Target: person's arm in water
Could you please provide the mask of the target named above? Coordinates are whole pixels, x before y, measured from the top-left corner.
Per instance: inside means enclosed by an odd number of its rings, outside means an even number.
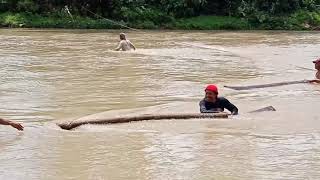
[[[128,40],[129,45],[135,50],[136,50],[136,47]]]
[[[21,131],[23,131],[24,128],[21,124],[7,120],[5,120],[1,118],[0,119],[0,124],[3,125],[8,125],[12,126],[12,127],[17,129]]]
[[[320,84],[320,80],[318,79],[314,79],[316,80],[310,80],[307,82],[312,83]]]
[[[225,108],[230,111],[232,115],[238,115],[238,108],[228,100],[224,98],[223,99],[223,103]]]
[[[199,104],[200,108],[200,112],[203,113],[215,113],[216,111],[211,110],[207,110],[205,104],[205,100],[202,100],[202,102],[201,100]]]
[[[122,47],[122,41],[120,41],[119,44],[115,50],[116,51],[120,51]]]

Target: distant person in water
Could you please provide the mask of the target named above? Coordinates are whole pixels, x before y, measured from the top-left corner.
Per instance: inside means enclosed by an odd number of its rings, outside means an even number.
[[[120,36],[120,41],[118,47],[114,50],[119,51],[130,51],[132,49],[136,50],[135,46],[128,40],[126,39],[126,35],[123,33],[121,33]]]
[[[227,100],[227,99],[222,97],[218,97],[218,89],[216,85],[208,85],[205,90],[205,98],[199,103],[200,107],[200,112],[203,113],[212,113],[223,112],[225,108],[226,109],[230,111],[232,115],[237,115],[238,113],[238,108]]]
[[[12,127],[17,129],[18,130],[23,131],[24,128],[21,124],[7,120],[0,118],[0,124],[3,125],[8,125],[12,126]]]
[[[317,71],[316,75],[315,76],[316,79],[308,81],[311,83],[320,83],[320,58],[312,62],[315,64],[315,68]]]
[[[312,62],[315,64],[315,69],[317,70],[316,77],[317,80],[320,80],[320,58]]]

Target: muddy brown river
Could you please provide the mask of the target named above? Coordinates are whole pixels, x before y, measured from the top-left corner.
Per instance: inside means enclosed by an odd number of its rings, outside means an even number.
[[[0,29],[0,117],[20,122],[25,126],[25,131],[21,132],[6,126],[0,126],[0,180],[44,179],[48,180],[63,179],[140,179],[174,179],[202,180],[221,179],[320,179],[320,85],[300,84],[243,91],[237,91],[225,88],[224,85],[247,85],[308,79],[314,78],[314,74],[312,61],[320,56],[320,32],[251,31],[247,32],[205,31],[149,31],[127,32],[130,40],[137,46],[137,52],[116,52],[112,50],[117,46],[119,31],[68,30]],[[58,120],[69,120],[90,115],[110,117],[121,114],[166,113],[193,113],[199,111],[198,103],[203,97],[205,84],[216,83],[220,88],[220,95],[226,97],[239,107],[240,115],[226,119],[144,121],[125,124],[101,125],[84,125],[72,131],[62,130],[54,123]],[[276,108],[277,112],[246,113],[270,105]]]

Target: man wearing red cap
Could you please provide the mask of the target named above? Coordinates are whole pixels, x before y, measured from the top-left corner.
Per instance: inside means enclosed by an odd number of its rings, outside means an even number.
[[[205,90],[205,92],[206,94],[204,99],[199,103],[200,107],[200,112],[203,113],[212,113],[223,112],[225,108],[226,109],[230,111],[232,115],[237,115],[238,113],[238,108],[226,99],[222,97],[218,97],[218,89],[216,85],[208,85]]]

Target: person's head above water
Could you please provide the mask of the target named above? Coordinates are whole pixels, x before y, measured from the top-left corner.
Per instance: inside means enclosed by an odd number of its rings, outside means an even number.
[[[120,33],[120,40],[126,40],[126,37],[125,33]]]
[[[315,64],[315,69],[319,71],[320,71],[320,58],[312,62]]]
[[[216,85],[210,84],[212,85],[208,85],[205,90],[205,99],[208,101],[215,101],[217,99],[218,95],[218,87]]]

